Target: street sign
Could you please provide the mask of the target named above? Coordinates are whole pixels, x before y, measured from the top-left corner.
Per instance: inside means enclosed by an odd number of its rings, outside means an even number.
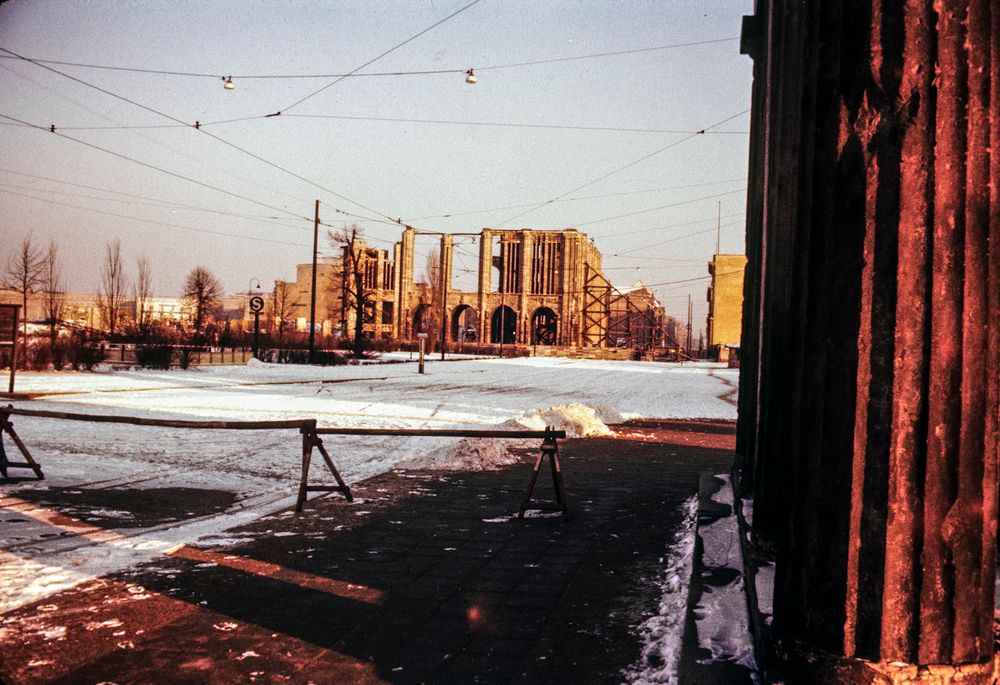
[[[263,311],[264,307],[264,298],[259,295],[255,295],[249,298],[249,308],[252,313],[258,314]]]

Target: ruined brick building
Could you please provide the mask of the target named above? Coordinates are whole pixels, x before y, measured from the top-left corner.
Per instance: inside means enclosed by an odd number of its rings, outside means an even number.
[[[623,345],[648,348],[660,345],[668,317],[651,293],[631,294],[614,289],[601,270],[601,255],[588,236],[572,228],[557,230],[504,230],[485,228],[477,234],[426,233],[407,226],[390,252],[356,241],[353,246],[364,283],[363,332],[370,338],[413,342],[422,332],[434,344],[443,338],[448,346],[472,343],[603,348]],[[352,335],[357,309],[345,281],[351,276],[350,246],[343,246],[343,255],[319,262],[317,278],[317,327],[326,335]],[[311,279],[311,264],[300,264],[294,282],[277,282],[270,298],[273,316],[294,323],[297,330],[308,329]],[[454,287],[455,236],[476,236],[479,244],[475,290]],[[418,278],[415,239],[423,235],[438,241],[436,263]]]

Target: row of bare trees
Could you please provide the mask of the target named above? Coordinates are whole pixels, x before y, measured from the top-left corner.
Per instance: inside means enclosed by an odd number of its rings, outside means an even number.
[[[126,305],[130,294],[134,302],[132,319],[139,334],[144,335],[149,329],[152,318],[152,270],[148,258],[144,255],[137,258],[135,280],[128,279],[119,239],[106,243],[101,268],[97,304],[102,316],[102,325],[111,336],[121,331],[123,322],[127,314]],[[54,344],[59,323],[63,315],[65,288],[59,257],[58,245],[51,240],[45,250],[29,235],[23,238],[18,249],[8,260],[2,280],[3,287],[19,292],[21,298],[23,315],[27,315],[28,296],[33,293],[43,293],[44,315],[50,327],[50,336]],[[223,291],[222,283],[206,267],[198,266],[189,273],[184,282],[182,296],[190,302],[194,310],[194,330],[200,334],[211,312],[219,306]]]

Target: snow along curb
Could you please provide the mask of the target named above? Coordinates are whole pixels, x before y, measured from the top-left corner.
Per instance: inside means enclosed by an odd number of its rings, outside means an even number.
[[[692,670],[704,670],[726,678],[726,682],[760,682],[754,641],[752,636],[743,575],[744,567],[739,524],[734,508],[733,489],[728,475],[706,473],[701,474],[699,490],[698,547],[695,565],[698,575],[693,578],[692,596],[694,623],[697,643]]]

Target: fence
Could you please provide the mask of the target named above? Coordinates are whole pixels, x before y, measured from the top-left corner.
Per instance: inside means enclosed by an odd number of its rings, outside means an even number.
[[[562,512],[564,518],[568,514],[557,440],[566,437],[565,431],[547,427],[544,431],[530,430],[425,429],[318,427],[316,419],[299,419],[264,421],[207,421],[156,419],[140,417],[102,415],[45,410],[22,409],[10,405],[0,408],[0,475],[5,480],[22,480],[9,478],[7,470],[16,468],[33,470],[36,480],[45,479],[42,470],[14,429],[10,417],[19,416],[100,423],[116,423],[155,427],[207,430],[298,430],[301,436],[301,473],[295,512],[301,512],[310,492],[340,492],[349,502],[354,501],[350,489],[342,477],[320,436],[325,435],[439,437],[505,439],[541,439],[541,446],[534,464],[528,487],[519,509],[519,518],[523,518],[527,510],[550,510]],[[554,505],[531,505],[532,496],[543,462],[547,457],[550,465],[556,501]],[[309,473],[314,448],[318,451],[335,480],[337,485],[309,485]],[[3,446],[3,433],[9,436],[23,456],[24,462],[14,462],[9,459]]]

